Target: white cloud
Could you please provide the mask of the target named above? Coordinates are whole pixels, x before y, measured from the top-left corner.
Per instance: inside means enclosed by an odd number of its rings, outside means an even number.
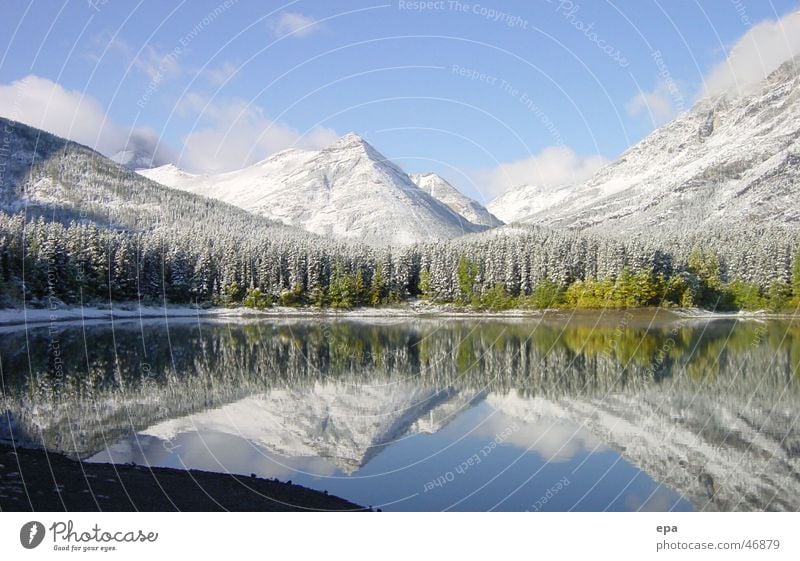
[[[273,153],[288,148],[320,149],[335,141],[338,135],[331,129],[320,127],[315,128],[305,135],[284,123],[275,121],[266,116],[262,108],[240,99],[228,99],[210,102],[200,94],[190,93],[182,101],[178,109],[183,114],[196,113],[200,115],[201,127],[184,137],[184,150],[178,165],[190,171],[216,173],[238,169],[263,159]]]
[[[130,129],[119,125],[108,119],[105,110],[97,100],[78,91],[65,89],[61,86],[45,78],[31,75],[8,84],[0,85],[0,115],[26,124],[91,147],[108,156],[112,156],[123,149],[135,149],[141,154],[153,159],[155,165],[160,165],[169,161],[171,153],[167,147],[158,144],[158,136],[149,128]]]
[[[188,52],[187,48],[179,45],[170,52],[163,52],[148,44],[139,51],[123,39],[119,37],[113,37],[106,33],[98,35],[96,40],[100,45],[118,53],[122,60],[133,69],[141,72],[151,81],[159,83],[168,78],[176,78],[197,75],[211,85],[217,87],[222,85],[235,74],[239,66],[229,61],[222,62],[221,66],[200,68],[186,64],[182,62]],[[88,55],[92,62],[99,63],[101,59],[93,53]]]
[[[201,75],[210,85],[218,87],[223,85],[227,81],[237,72],[238,66],[230,62],[224,62],[221,66],[213,68],[207,68],[202,71]]]
[[[319,30],[322,26],[316,20],[309,16],[295,12],[284,12],[276,19],[270,22],[271,29],[277,36],[292,35],[295,37],[305,37]]]
[[[528,184],[544,186],[556,186],[580,183],[590,177],[598,169],[608,161],[600,155],[580,156],[567,146],[551,146],[530,157],[501,165],[491,170],[481,170],[474,175],[476,183],[483,186],[482,191],[489,200],[519,185]]]
[[[165,53],[160,52],[148,44],[137,57],[133,59],[133,65],[144,73],[152,80],[160,80],[166,76],[179,76],[182,72],[182,68],[178,61],[179,55],[177,52]]]
[[[640,92],[630,100],[627,106],[627,113],[633,117],[641,115],[645,115],[657,125],[661,125],[672,119],[685,109],[683,102],[683,96],[674,83],[660,80],[655,89],[649,92]]]
[[[145,74],[151,80],[161,81],[166,77],[176,77],[183,74],[184,69],[179,60],[185,53],[185,49],[177,48],[170,52],[162,52],[150,44],[144,45],[139,51],[120,37],[114,37],[107,33],[103,33],[96,39],[101,46],[106,47],[110,50],[118,52],[126,63]],[[95,61],[100,60],[94,55],[90,55]]]
[[[746,92],[748,87],[762,80],[784,62],[800,53],[800,12],[795,11],[776,21],[764,21],[754,26],[732,47],[726,60],[712,69],[705,79],[704,88],[707,95],[714,95],[729,91]]]
[[[503,444],[513,446],[521,450],[534,451],[548,462],[554,463],[570,461],[580,454],[590,451],[601,451],[605,448],[602,443],[587,430],[566,419],[541,417],[537,418],[533,417],[529,420],[498,412],[490,417],[472,433],[478,436],[496,437],[501,434],[509,434],[503,440]]]
[[[750,28],[731,48],[725,61],[718,64],[705,76],[701,95],[716,95],[726,92],[747,93],[752,86],[760,82],[787,60],[800,54],[800,12],[793,12],[776,21],[771,20],[762,22]],[[683,86],[677,83],[660,61],[661,55],[659,51],[657,60],[661,69],[659,82],[653,90],[648,92],[640,92],[631,99],[627,106],[627,113],[632,117],[646,115],[657,127],[674,118],[685,109]]]
[[[178,108],[182,114],[199,114],[201,126],[186,136],[183,152],[179,155],[170,147],[159,142],[158,133],[147,127],[128,128],[109,120],[101,104],[93,98],[78,91],[68,90],[45,78],[31,75],[7,85],[0,84],[0,115],[36,127],[95,149],[107,156],[112,156],[124,150],[133,150],[143,159],[151,159],[154,166],[173,162],[190,171],[201,172],[220,172],[241,168],[280,150],[291,147],[318,149],[328,145],[338,139],[334,130],[322,127],[315,128],[305,135],[286,124],[268,118],[262,108],[238,99],[228,99],[210,104],[203,95],[191,93],[182,100]]]

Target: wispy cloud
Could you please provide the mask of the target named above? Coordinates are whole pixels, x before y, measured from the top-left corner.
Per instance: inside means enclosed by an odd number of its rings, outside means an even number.
[[[593,173],[608,161],[600,155],[581,156],[567,146],[552,146],[543,149],[538,153],[523,159],[502,164],[492,169],[479,171],[474,174],[476,184],[480,185],[487,199],[492,199],[518,186],[526,184],[544,186],[556,186],[580,183],[593,175]]]
[[[660,80],[654,89],[648,92],[640,92],[629,101],[626,108],[629,115],[633,117],[645,115],[657,126],[666,123],[678,115],[683,109],[683,96],[673,90],[675,83]]]
[[[320,30],[322,26],[312,17],[296,12],[284,12],[278,17],[269,22],[270,27],[274,34],[278,36],[290,35],[300,38],[305,37]]]
[[[204,94],[190,93],[182,99],[177,108],[180,115],[197,118],[199,126],[183,138],[184,145],[180,155],[171,147],[160,142],[158,134],[149,127],[126,127],[111,120],[102,105],[95,99],[79,91],[69,90],[45,78],[32,75],[8,84],[0,84],[0,115],[33,126],[93,148],[108,156],[112,156],[124,150],[134,150],[155,166],[173,162],[192,172],[221,172],[240,168],[287,148],[319,149],[337,140],[337,133],[330,128],[316,127],[304,134],[285,123],[269,118],[263,108],[238,98],[219,99],[212,102]]]
[[[186,71],[180,61],[183,50],[163,51],[152,45],[145,45],[140,49],[136,49],[121,37],[115,37],[105,33],[97,38],[98,43],[110,52],[117,53],[127,64],[143,73],[151,80],[161,80],[166,77],[178,77]],[[97,55],[91,55],[95,60]]]
[[[786,61],[800,54],[800,12],[794,11],[777,20],[768,20],[753,26],[732,45],[725,60],[713,67],[706,75],[696,97],[714,96],[724,93],[746,93]],[[654,58],[659,68],[659,80],[653,91],[639,91],[626,105],[627,113],[632,117],[645,116],[656,126],[662,125],[675,117],[686,109],[685,103],[694,96],[684,94],[687,88],[672,77],[659,51]]]
[[[714,95],[726,92],[746,92],[750,86],[762,80],[784,62],[800,53],[800,11],[794,11],[777,20],[768,20],[755,25],[736,42],[730,50],[726,60],[714,67],[705,77],[703,90],[706,95]]]
[[[12,83],[0,85],[0,115],[33,126],[93,148],[106,155],[111,156],[125,149],[135,150],[156,165],[167,163],[175,154],[166,146],[159,143],[157,134],[152,129],[145,127],[130,128],[117,124],[108,118],[104,109],[98,101],[82,92],[67,89],[47,79],[32,74]]]
[[[162,51],[151,45],[145,45],[140,51],[120,37],[112,37],[107,34],[101,34],[97,39],[103,48],[108,47],[109,52],[113,52],[132,68],[141,72],[151,81],[161,82],[166,78],[178,78],[184,76],[198,76],[212,86],[220,86],[233,76],[239,68],[237,64],[226,60],[217,66],[208,66],[201,68],[189,64],[184,61],[189,50],[182,48],[176,48],[169,52]],[[97,53],[89,53],[88,57],[95,63],[100,62]]]
[[[210,101],[206,96],[195,92],[185,96],[178,108],[182,115],[196,115],[202,125],[184,137],[184,151],[180,157],[179,166],[195,172],[217,173],[242,168],[286,148],[320,149],[337,140],[337,133],[330,128],[316,127],[304,135],[287,124],[269,118],[263,108],[241,99],[233,98]]]
[[[200,72],[201,77],[212,86],[218,87],[222,85],[232,77],[236,73],[239,68],[237,65],[231,62],[224,62],[221,66],[206,68]]]

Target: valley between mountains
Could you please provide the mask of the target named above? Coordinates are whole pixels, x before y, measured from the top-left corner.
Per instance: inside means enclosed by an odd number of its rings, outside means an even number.
[[[692,109],[641,141],[580,185],[522,185],[485,205],[468,198],[436,173],[408,174],[353,132],[319,151],[287,149],[241,170],[215,175],[188,174],[171,164],[132,171],[90,149],[19,123],[3,120],[4,129],[13,132],[0,155],[4,178],[0,201],[0,244],[3,304],[57,307],[111,300],[267,308],[275,305],[344,308],[398,304],[414,299],[484,311],[520,308],[702,307],[714,310],[792,310],[800,301],[798,181],[800,166],[800,83],[797,60],[787,61],[747,95],[725,94],[699,101]],[[124,158],[133,168],[143,162],[135,153]]]

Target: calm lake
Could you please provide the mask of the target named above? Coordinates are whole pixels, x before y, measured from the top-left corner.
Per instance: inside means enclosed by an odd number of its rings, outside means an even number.
[[[55,324],[26,330],[4,327],[0,341],[2,388],[0,439],[94,461],[200,469],[288,480],[384,510],[630,511],[635,510],[800,510],[800,322],[680,319],[663,312],[561,314],[537,319],[278,319],[229,322],[188,320],[105,321],[82,325]]]

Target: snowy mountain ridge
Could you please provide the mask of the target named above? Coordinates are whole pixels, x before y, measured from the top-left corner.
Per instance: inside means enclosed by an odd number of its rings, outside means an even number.
[[[487,205],[487,209],[496,216],[507,223],[524,221],[530,217],[548,211],[568,198],[573,193],[574,187],[570,185],[548,186],[529,184],[525,184],[506,192],[494,199]]]
[[[420,173],[418,174],[409,174],[412,181],[427,193],[446,205],[454,211],[474,224],[490,227],[500,226],[504,223],[486,209],[483,205],[463,194],[438,174],[432,173]]]
[[[424,430],[416,425],[419,420],[435,413],[438,407],[445,406],[460,394],[454,390],[419,387],[410,383],[387,386],[355,387],[331,383],[315,383],[311,388],[275,390],[267,394],[252,396],[219,408],[159,423],[146,429],[143,434],[169,440],[186,431],[214,430],[246,439],[287,457],[320,456],[348,474],[353,474],[386,446],[403,437],[418,432],[437,432],[451,417],[445,417]],[[465,406],[456,400],[456,407]]]
[[[521,221],[582,230],[591,229],[617,235],[657,227],[690,227],[708,223],[793,224],[800,222],[800,207],[797,203],[797,188],[800,172],[800,57],[785,63],[751,92],[740,96],[726,94],[701,100],[691,109],[624,152],[618,159],[602,168],[589,180],[576,186],[552,189],[527,185],[506,193],[488,205],[489,210],[505,221]]]
[[[192,175],[170,165],[138,172],[142,175],[166,186],[221,200],[249,211],[320,235],[360,241],[376,246],[401,246],[418,242],[446,239],[487,229],[485,225],[475,224],[456,212],[448,205],[417,186],[410,177],[357,134],[349,133],[319,152],[290,149],[279,152],[260,162],[240,170],[216,175]]]
[[[318,382],[309,391],[279,390],[234,402],[226,406],[155,424],[140,433],[169,441],[186,432],[216,431],[240,437],[286,457],[321,457],[351,476],[364,466],[386,446],[416,434],[435,434],[462,412],[484,401],[494,412],[517,422],[518,429],[507,444],[530,450],[534,441],[539,445],[534,449],[549,461],[557,461],[582,446],[595,451],[607,447],[618,451],[625,459],[690,500],[698,510],[711,511],[766,510],[796,510],[797,504],[798,434],[791,424],[792,410],[734,396],[711,396],[677,390],[647,390],[634,394],[613,394],[597,397],[526,398],[517,393],[463,393],[453,388],[439,390],[407,384],[395,385],[388,393],[385,387],[356,387]],[[558,432],[565,422],[582,431]],[[538,430],[543,427],[555,440],[547,443]]]

